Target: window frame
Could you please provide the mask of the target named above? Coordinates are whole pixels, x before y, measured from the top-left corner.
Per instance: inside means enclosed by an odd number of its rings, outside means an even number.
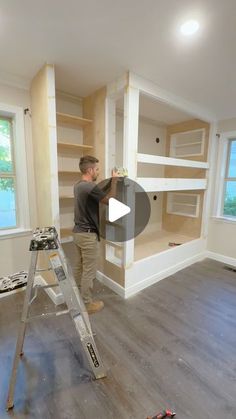
[[[231,218],[236,221],[236,216],[228,216],[224,214],[223,215],[224,207],[224,201],[226,188],[227,182],[231,182],[232,181],[236,182],[236,177],[228,177],[229,169],[230,158],[231,154],[231,150],[233,141],[236,142],[236,135],[234,138],[230,138],[228,139],[227,150],[227,157],[225,169],[224,186],[223,190],[222,203],[222,216],[226,218]]]
[[[30,230],[29,201],[27,171],[26,144],[25,138],[24,115],[24,111],[22,107],[9,105],[8,104],[0,103],[0,113],[1,117],[11,119],[12,123],[12,152],[14,165],[15,187],[16,220],[17,224],[17,227],[9,227],[5,229],[0,229],[0,239],[6,237],[23,234]]]
[[[6,228],[0,228],[0,232],[1,232],[5,230],[12,230],[17,228],[18,226],[18,218],[17,197],[16,176],[15,151],[14,153],[14,150],[15,149],[14,144],[13,122],[13,118],[9,116],[3,115],[1,111],[0,112],[0,119],[3,120],[8,121],[10,125],[10,145],[11,149],[12,167],[12,171],[10,172],[1,172],[0,170],[0,178],[10,179],[9,178],[13,180],[14,187],[15,203],[15,213],[16,225],[14,226],[9,226]]]
[[[215,213],[214,217],[224,221],[229,222],[236,223],[236,217],[232,216],[228,216],[223,214],[224,208],[224,202],[226,182],[232,179],[227,177],[229,165],[230,149],[230,145],[233,140],[236,140],[236,131],[225,132],[225,133],[221,134],[219,142],[219,146],[217,151],[218,153],[217,170],[216,174],[215,191],[215,204],[214,202]]]

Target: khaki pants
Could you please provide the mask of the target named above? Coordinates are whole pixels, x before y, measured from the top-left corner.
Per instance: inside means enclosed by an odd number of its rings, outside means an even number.
[[[76,246],[78,252],[78,256],[76,264],[73,268],[74,277],[76,281],[77,285],[80,290],[83,299],[86,304],[92,301],[92,294],[93,282],[96,276],[97,257],[98,249],[98,241],[96,233],[88,233],[74,233],[74,242]]]

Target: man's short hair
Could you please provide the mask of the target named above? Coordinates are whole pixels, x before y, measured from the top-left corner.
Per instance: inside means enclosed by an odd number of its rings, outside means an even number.
[[[88,155],[80,158],[79,166],[81,173],[86,174],[89,168],[93,168],[95,164],[99,162],[99,160],[92,156]]]

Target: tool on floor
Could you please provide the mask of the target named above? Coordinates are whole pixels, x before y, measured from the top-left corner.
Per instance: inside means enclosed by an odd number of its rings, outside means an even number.
[[[18,366],[20,358],[23,354],[23,346],[27,323],[34,318],[47,317],[53,315],[58,316],[64,314],[69,313],[73,321],[93,373],[96,379],[102,378],[106,376],[104,368],[96,347],[92,332],[88,314],[74,279],[70,265],[67,261],[56,231],[55,227],[45,227],[34,231],[29,250],[32,252],[23,308],[18,336],[10,381],[7,403],[7,410],[13,408],[14,404],[14,393]],[[30,316],[30,307],[37,296],[38,288],[45,289],[59,286],[68,309],[50,313],[43,313],[36,316]],[[54,284],[42,285],[35,284],[35,273],[44,271],[53,271],[56,282]],[[48,259],[49,265],[48,269],[37,269],[38,254],[43,250]]]
[[[172,247],[181,245],[183,243],[170,242],[169,241],[168,246]]]
[[[176,413],[172,411],[167,409],[166,411],[166,409],[162,411],[153,416],[148,416],[147,419],[156,419],[173,418],[176,414]]]

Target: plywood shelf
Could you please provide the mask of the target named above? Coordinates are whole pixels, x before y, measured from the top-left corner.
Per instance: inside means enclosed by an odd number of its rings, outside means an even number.
[[[72,126],[76,128],[83,128],[88,125],[92,123],[92,120],[76,116],[57,112],[56,114],[57,118],[57,124],[60,125],[68,126]]]
[[[80,150],[92,150],[93,148],[94,147],[89,145],[83,144],[76,144],[72,143],[58,142],[57,145],[58,149],[65,150],[65,149]]]
[[[190,147],[194,145],[200,145],[203,143],[200,141],[196,141],[198,142],[193,142],[176,144],[175,147],[176,148],[186,147]]]
[[[180,246],[170,246],[169,242],[175,243],[184,244],[196,239],[198,237],[193,237],[173,232],[163,230],[159,230],[155,236],[153,233],[146,233],[141,234],[135,238],[135,244],[134,257],[135,261],[137,261],[167,250],[173,252],[175,248]]]

